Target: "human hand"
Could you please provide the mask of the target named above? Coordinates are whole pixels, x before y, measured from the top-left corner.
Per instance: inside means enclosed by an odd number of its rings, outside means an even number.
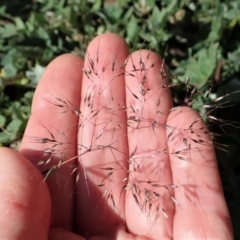
[[[96,68],[95,78],[100,79],[103,83],[89,87],[89,73],[82,74],[82,59],[69,54],[58,57],[47,68],[36,90],[32,106],[32,115],[27,126],[19,154],[5,148],[1,148],[0,179],[1,198],[0,203],[0,239],[66,239],[73,240],[88,239],[92,240],[109,239],[233,239],[230,218],[223,194],[214,151],[204,123],[200,120],[198,114],[189,108],[177,108],[172,110],[172,100],[167,80],[161,75],[162,61],[156,54],[145,51],[136,52],[126,61],[125,74],[113,75],[113,68],[123,65],[128,55],[127,47],[122,38],[113,34],[105,34],[91,41],[87,53],[88,59],[84,64],[84,69]],[[43,145],[30,143],[30,135],[42,140],[49,133],[48,126],[54,127],[60,136],[62,130],[67,130],[61,137],[71,144],[64,147],[65,159],[73,159],[64,164],[43,183],[43,178],[39,171],[30,164],[39,162],[40,152],[52,147],[53,142],[47,142]],[[49,99],[53,96],[61,96],[70,103],[69,110],[82,110],[74,114],[64,114],[65,107],[59,113],[57,103]],[[147,82],[142,89],[136,81],[142,77],[136,75],[141,66],[147,69]],[[41,172],[58,163],[62,154],[54,157],[48,165],[40,166]],[[88,111],[86,101],[94,99],[93,107]],[[93,96],[93,89],[101,85],[102,89]],[[94,116],[87,118],[96,107],[99,111]],[[85,124],[76,127],[79,116]],[[80,173],[79,180],[75,184],[76,172]],[[73,163],[79,164],[73,175]],[[131,119],[130,113],[137,113]],[[193,140],[201,140],[201,144]],[[126,118],[130,119],[126,125]],[[197,132],[190,132],[193,128]],[[110,134],[106,129],[111,129]]]

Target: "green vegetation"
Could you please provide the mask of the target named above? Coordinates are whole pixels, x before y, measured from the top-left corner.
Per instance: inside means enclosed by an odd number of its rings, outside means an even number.
[[[35,88],[44,69],[51,60],[60,54],[70,52],[83,57],[88,42],[97,35],[109,31],[117,33],[124,37],[132,50],[136,49],[147,48],[157,52],[165,58],[173,82],[178,84],[185,82],[189,78],[188,86],[202,92],[194,97],[194,103],[193,107],[203,112],[202,105],[210,102],[204,98],[208,94],[212,100],[238,90],[240,86],[239,74],[240,70],[240,3],[236,0],[199,0],[195,1],[185,0],[139,0],[135,1],[125,0],[34,0],[11,1],[5,0],[0,0],[0,141],[0,145],[16,147],[16,143],[20,140],[30,114],[31,99]],[[239,208],[235,207],[240,201],[239,185],[240,181],[239,139],[240,131],[236,128],[229,127],[232,123],[226,121],[240,122],[240,116],[236,112],[240,105],[240,96],[238,92],[227,98],[229,108],[223,111],[213,111],[221,128],[214,126],[213,131],[221,132],[224,124],[228,136],[217,141],[228,145],[228,153],[220,153],[219,163],[227,199],[234,223],[236,239],[240,239],[240,232],[237,226],[240,216]],[[186,99],[186,88],[182,85],[173,89],[173,94],[175,105],[182,104]]]

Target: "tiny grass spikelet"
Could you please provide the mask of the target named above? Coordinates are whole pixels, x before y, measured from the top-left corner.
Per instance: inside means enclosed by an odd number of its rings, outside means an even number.
[[[43,118],[39,120],[37,114],[33,115],[41,131],[41,136],[28,136],[28,140],[36,145],[36,149],[40,149],[38,158],[35,163],[45,177],[46,181],[55,174],[64,181],[74,178],[74,188],[73,193],[80,205],[87,204],[87,208],[97,211],[102,208],[110,208],[124,218],[123,204],[130,212],[146,215],[148,219],[169,219],[175,209],[194,202],[190,200],[182,203],[182,199],[187,199],[185,195],[193,193],[189,198],[199,198],[191,189],[194,184],[188,186],[180,183],[173,178],[174,171],[179,171],[175,165],[188,164],[194,166],[208,161],[208,151],[215,147],[223,148],[213,144],[213,137],[209,137],[209,131],[203,123],[202,117],[208,119],[210,123],[215,121],[221,124],[235,124],[213,117],[214,110],[221,108],[223,104],[218,102],[228,96],[217,99],[213,102],[204,104],[201,116],[195,113],[188,119],[189,113],[194,111],[189,107],[194,107],[194,99],[205,92],[190,84],[188,75],[185,84],[186,94],[184,106],[174,107],[170,91],[181,84],[168,80],[167,71],[164,61],[155,53],[149,50],[139,50],[127,56],[127,52],[108,46],[107,54],[103,54],[103,48],[100,36],[94,49],[87,51],[84,62],[78,66],[82,77],[80,98],[75,103],[61,91],[57,95],[50,92],[42,100],[52,107],[52,116],[57,119],[58,124],[46,125]],[[106,216],[100,215],[99,219],[107,218],[107,212]],[[86,204],[83,196],[89,200]]]

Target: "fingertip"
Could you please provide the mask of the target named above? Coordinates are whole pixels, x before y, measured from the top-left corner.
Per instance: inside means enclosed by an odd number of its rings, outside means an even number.
[[[41,109],[47,109],[48,105],[51,105],[45,100],[55,96],[63,96],[67,98],[71,98],[72,97],[76,98],[78,96],[81,89],[82,72],[83,60],[79,57],[75,55],[71,54],[64,54],[57,57],[49,63],[44,72],[42,76],[36,89],[33,101],[32,110],[35,111]],[[80,101],[77,99],[75,102]]]
[[[116,51],[116,47],[123,52],[128,51],[128,46],[126,42],[122,37],[117,34],[113,33],[105,33],[96,37],[89,43],[87,52],[91,54],[91,53],[96,54],[96,48],[101,51],[103,48],[102,54],[105,50],[109,55],[109,52]],[[95,52],[92,52],[93,51]]]
[[[168,85],[168,77],[166,71],[166,66],[164,62],[163,58],[156,53],[149,50],[144,49],[142,50],[138,50],[134,52],[129,56],[127,60],[125,69],[126,73],[125,79],[127,88],[126,89],[126,97],[127,101],[136,102],[140,102],[135,98],[140,99],[145,98],[145,103],[151,103],[151,107],[149,107],[149,111],[152,111],[152,114],[156,115],[155,109],[159,107],[159,110],[163,113],[161,118],[165,120],[160,122],[166,122],[167,117],[169,110],[173,105],[171,95],[170,88]],[[135,96],[130,92],[132,91]],[[133,90],[129,91],[129,88]]]
[[[77,76],[81,75],[82,71],[83,61],[79,56],[73,54],[67,53],[59,56],[54,59],[50,62],[46,68],[46,69],[41,78],[41,79],[40,83],[44,81],[56,84],[55,82],[56,80],[58,84],[62,82],[60,81],[65,81],[63,77],[67,76],[67,80],[68,79],[72,77],[76,78]]]

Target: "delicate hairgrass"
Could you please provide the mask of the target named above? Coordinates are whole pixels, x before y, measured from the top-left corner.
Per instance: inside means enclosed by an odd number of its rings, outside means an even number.
[[[86,89],[82,96],[80,108],[74,105],[61,92],[57,96],[50,94],[48,101],[63,114],[73,114],[79,119],[77,123],[73,124],[66,129],[57,129],[53,126],[47,126],[39,122],[45,133],[44,137],[30,136],[30,141],[42,145],[42,152],[36,165],[40,168],[46,179],[60,168],[67,167],[72,169],[70,175],[75,175],[76,185],[80,179],[84,179],[87,189],[87,194],[90,195],[89,180],[100,189],[102,196],[99,200],[106,199],[108,203],[114,210],[118,212],[118,203],[125,194],[133,199],[135,203],[144,214],[156,218],[161,215],[168,219],[168,211],[165,206],[169,201],[172,209],[180,200],[175,198],[174,191],[180,187],[174,183],[161,178],[161,174],[167,167],[159,160],[173,154],[177,160],[186,162],[190,164],[195,164],[191,156],[193,151],[197,151],[204,158],[199,146],[210,148],[216,147],[225,148],[221,145],[213,144],[213,138],[207,137],[209,133],[205,127],[198,127],[198,123],[204,118],[208,123],[216,122],[222,125],[236,125],[230,122],[214,117],[213,112],[225,104],[222,100],[227,98],[229,94],[216,99],[201,106],[200,117],[198,117],[185,129],[169,125],[171,118],[166,125],[166,119],[169,113],[176,110],[176,108],[164,109],[164,97],[169,94],[169,89],[179,86],[179,83],[167,81],[167,72],[164,62],[150,61],[152,52],[145,50],[138,51],[138,62],[134,61],[131,54],[123,64],[118,64],[118,52],[115,53],[112,59],[108,56],[101,66],[100,62],[99,45],[94,56],[87,52],[85,60],[86,64],[82,67],[82,71],[88,81]],[[195,100],[200,95],[205,94],[206,99],[210,96],[211,84],[208,90],[198,89],[198,85],[191,85],[187,75],[185,83],[186,94],[184,106],[195,107]],[[121,77],[126,77],[125,90],[129,97],[124,104],[116,99],[113,84]],[[167,132],[166,137],[166,143],[162,144],[157,142],[152,148],[139,142],[137,137],[151,134],[152,139],[144,139],[148,142],[162,138],[163,132]],[[80,137],[76,146],[68,138],[66,132],[76,127]],[[69,159],[65,157],[65,150],[76,147],[77,155]],[[150,71],[159,71],[158,82],[148,77]],[[184,147],[174,151],[167,146],[170,141]],[[106,159],[100,164],[94,165],[93,154],[100,158]],[[106,70],[113,76],[107,81],[103,81]],[[149,116],[149,104],[152,100],[151,111],[155,113]],[[136,139],[130,145],[126,144],[129,139]],[[81,167],[83,176],[79,176],[78,167]],[[181,110],[173,117],[177,118]],[[115,192],[119,193],[117,198]]]

